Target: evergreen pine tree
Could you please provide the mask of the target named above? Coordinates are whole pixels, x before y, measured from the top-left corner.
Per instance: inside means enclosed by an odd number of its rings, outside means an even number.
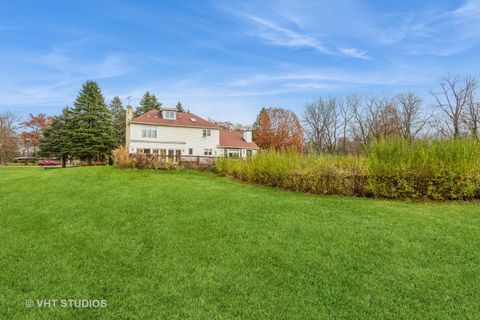
[[[176,111],[179,112],[185,112],[183,106],[181,102],[179,101],[176,106]]]
[[[126,111],[122,104],[121,99],[117,96],[115,96],[110,103],[110,111],[112,118],[113,127],[115,142],[114,147],[118,147],[125,144],[126,126]]]
[[[45,128],[42,139],[40,141],[39,147],[39,151],[40,155],[48,157],[56,157],[62,159],[62,167],[66,167],[66,160],[68,159],[70,152],[69,148],[70,148],[67,131],[67,127],[69,122],[71,118],[69,109],[65,108],[62,115],[56,116],[53,119],[51,125]]]
[[[97,83],[93,81],[87,81],[83,86],[77,98],[74,103],[74,107],[71,111],[71,121],[68,121],[68,137],[70,146],[69,149],[71,156],[84,160],[90,165],[93,159],[104,159],[105,155],[110,153],[115,143],[112,120],[110,113],[100,89]]]
[[[159,110],[162,104],[163,103],[159,102],[154,94],[150,94],[148,90],[141,99],[140,104],[136,109],[134,113],[134,116],[138,116],[143,114],[149,111],[154,109]]]

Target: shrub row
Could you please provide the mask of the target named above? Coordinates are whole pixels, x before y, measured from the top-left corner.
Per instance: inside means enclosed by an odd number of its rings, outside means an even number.
[[[229,175],[246,182],[278,187],[289,190],[320,194],[330,194],[364,196],[397,199],[428,199],[441,200],[480,199],[480,144],[475,140],[436,140],[410,142],[402,140],[376,141],[370,145],[363,156],[324,155],[316,156],[304,156],[291,152],[283,152],[267,151],[247,160],[219,159],[216,164],[216,171],[223,175]]]
[[[123,168],[150,169],[176,169],[177,165],[173,161],[168,159],[162,158],[157,154],[146,154],[142,153],[130,154],[126,148],[120,148],[113,151],[113,156],[116,166]]]
[[[283,152],[269,151],[262,152],[255,156],[246,160],[218,159],[216,163],[216,169],[219,174],[232,176],[243,181],[281,188],[289,190],[321,194],[358,195],[365,194],[364,186],[365,174],[364,158],[352,156],[303,156],[293,152]]]
[[[437,200],[474,199],[480,198],[480,144],[475,140],[424,140],[413,142],[401,140],[390,140],[388,141],[376,141],[366,149],[368,169],[368,184],[367,188],[375,197],[390,198],[409,198],[418,199],[425,198]]]

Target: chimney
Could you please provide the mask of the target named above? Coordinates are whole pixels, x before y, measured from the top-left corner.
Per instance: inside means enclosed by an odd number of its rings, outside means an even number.
[[[126,133],[125,135],[126,141],[125,145],[129,153],[130,151],[130,122],[133,118],[133,109],[129,104],[126,108]]]
[[[127,122],[133,119],[133,109],[131,105],[128,105],[126,108],[126,118]]]
[[[252,141],[252,131],[244,131],[243,134],[243,138],[247,143],[251,143]]]

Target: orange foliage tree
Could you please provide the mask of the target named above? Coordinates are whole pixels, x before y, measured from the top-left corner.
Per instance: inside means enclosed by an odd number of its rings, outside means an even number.
[[[39,113],[38,115],[34,115],[30,113],[28,120],[21,124],[25,127],[31,129],[30,131],[22,132],[21,137],[26,149],[33,148],[33,153],[36,154],[37,148],[40,142],[40,140],[46,127],[50,125],[52,121],[52,117],[48,116],[43,113]]]
[[[303,142],[303,129],[296,115],[292,111],[280,108],[263,108],[258,117],[255,127],[255,141],[260,148],[265,149],[271,149],[280,150],[293,149],[298,152],[302,152]]]

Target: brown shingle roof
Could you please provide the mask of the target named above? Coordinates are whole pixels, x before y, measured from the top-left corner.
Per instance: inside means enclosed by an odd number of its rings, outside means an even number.
[[[235,131],[226,129],[221,129],[220,132],[220,146],[223,147],[240,148],[255,149],[259,149],[259,147],[253,142],[247,143],[243,138],[243,132],[239,131]]]
[[[211,128],[219,129],[220,127],[211,123],[206,120],[199,117],[191,113],[185,112],[177,112],[177,116],[175,120],[166,119],[162,118],[162,113],[158,110],[151,110],[142,115],[138,116],[131,120],[132,123],[144,123],[161,125],[172,126],[192,127]],[[190,119],[196,119],[193,121]]]

